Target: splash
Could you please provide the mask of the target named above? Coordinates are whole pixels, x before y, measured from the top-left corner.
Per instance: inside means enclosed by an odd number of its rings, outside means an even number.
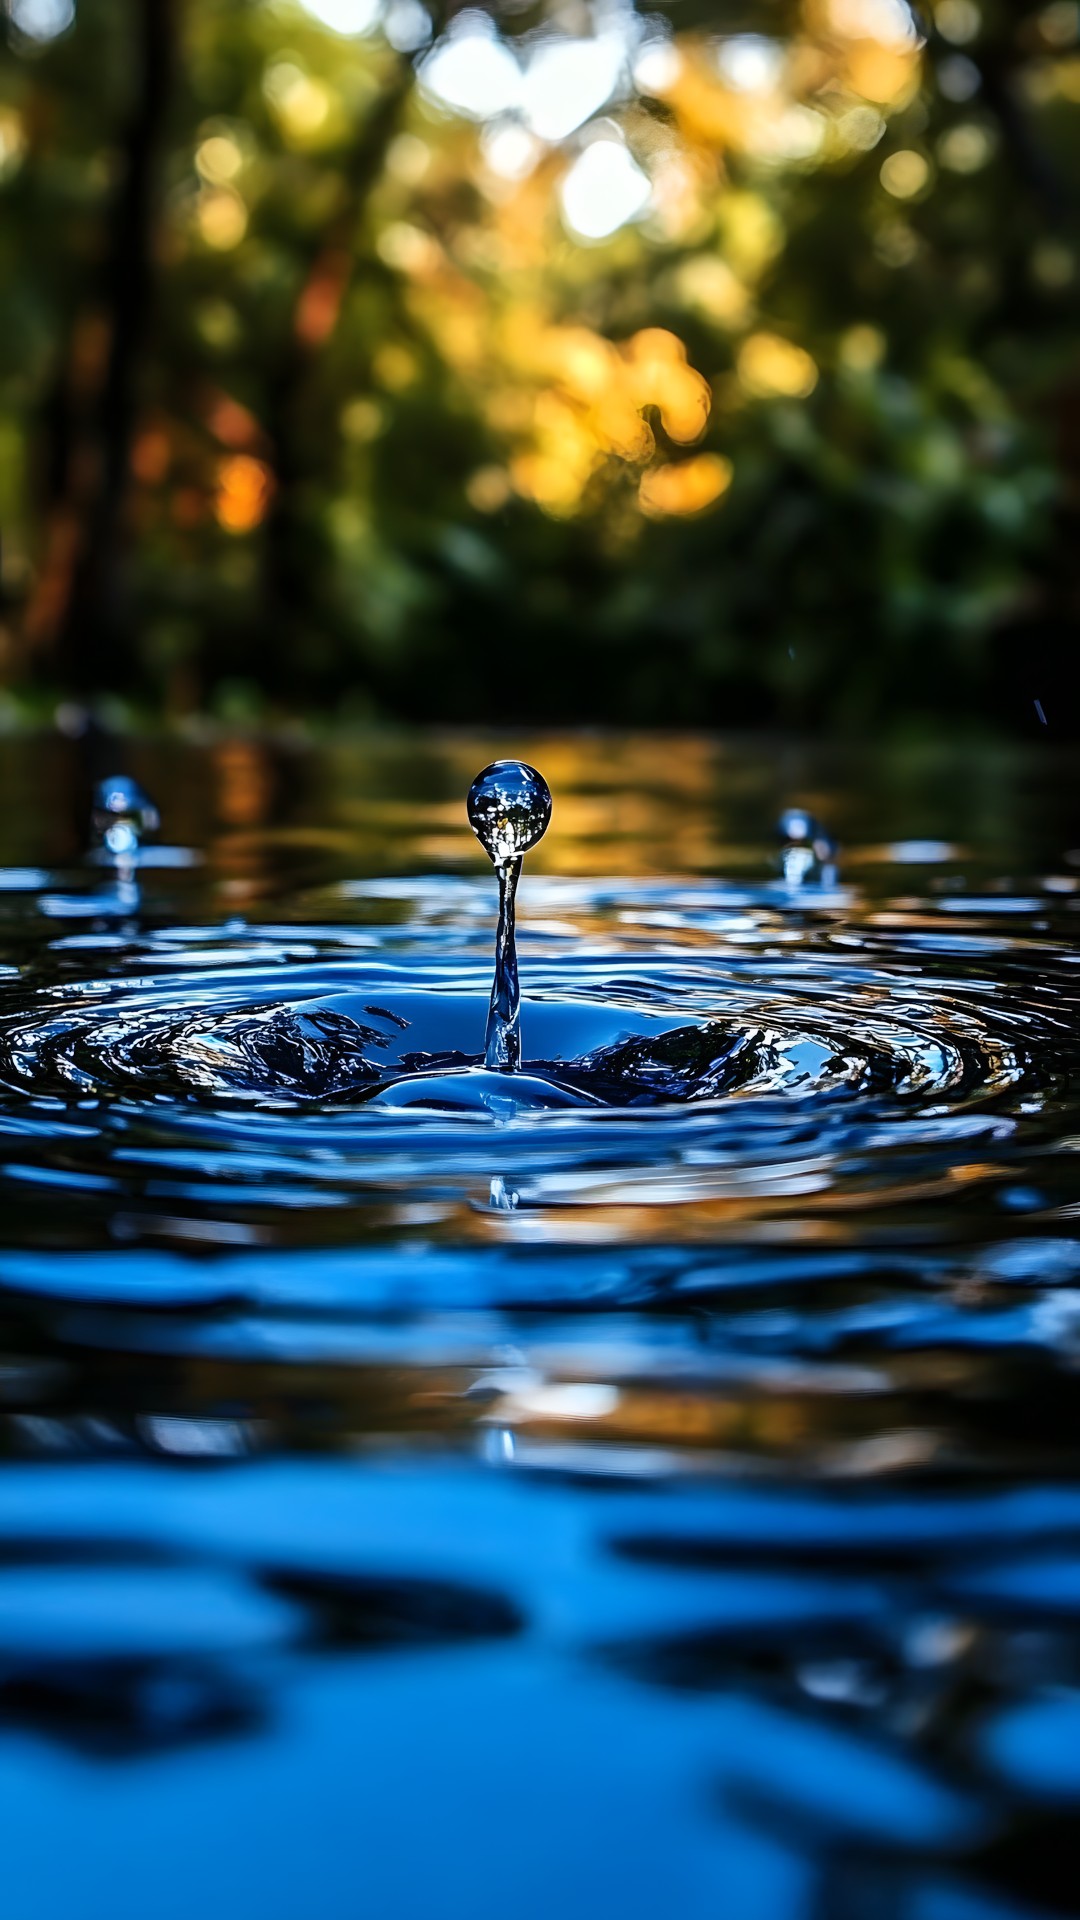
[[[466,800],[470,825],[494,864],[499,884],[499,913],[494,974],[485,1041],[485,1067],[506,1072],[518,1070],[521,1061],[520,996],[515,937],[515,897],[524,855],[539,843],[551,819],[551,793],[540,772],[525,763],[507,759],[490,764],[475,778]]]
[[[145,836],[158,830],[160,823],[157,808],[135,781],[126,776],[114,775],[99,782],[93,795],[92,826],[102,856],[112,867],[115,875],[117,900],[126,912],[135,910],[141,901],[138,874],[140,849]]]
[[[836,885],[838,848],[831,835],[812,814],[803,808],[794,807],[785,809],[779,820],[777,830],[781,843],[781,868],[785,883],[793,888],[813,883],[828,888]]]

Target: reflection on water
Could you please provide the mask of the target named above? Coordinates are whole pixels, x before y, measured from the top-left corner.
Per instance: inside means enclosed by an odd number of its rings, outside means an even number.
[[[525,1065],[560,1082],[564,1104],[511,1111],[452,1091],[481,1082],[495,893],[461,797],[495,742],[169,742],[120,755],[162,808],[164,847],[142,871],[142,911],[118,919],[81,854],[81,808],[102,768],[71,742],[6,743],[0,766],[0,1284],[0,1753],[10,1910],[22,1920],[246,1916],[464,1914],[493,1893],[526,1920],[604,1914],[745,1920],[1001,1920],[1080,1911],[1080,1215],[1076,928],[1080,811],[1066,768],[995,756],[838,763],[709,743],[555,739],[514,742],[552,780],[557,811],[520,888]],[[839,873],[785,882],[772,826],[787,801],[823,820],[842,846]]]

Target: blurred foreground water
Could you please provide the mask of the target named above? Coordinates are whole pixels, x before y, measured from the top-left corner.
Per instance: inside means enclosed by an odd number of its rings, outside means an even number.
[[[1053,752],[834,756],[689,740],[370,738],[327,744],[235,738],[192,744],[5,740],[0,755],[0,1431],[0,1779],[8,1911],[15,1920],[463,1916],[490,1902],[525,1920],[618,1914],[625,1920],[1004,1920],[1080,1910],[1080,973],[1080,787]],[[556,811],[518,895],[525,1057],[546,1000],[632,1032],[675,1024],[706,1041],[624,1051],[595,1105],[499,1116],[370,1104],[305,1001],[427,992],[486,1008],[496,904],[492,872],[463,817],[468,780],[493,753],[514,750],[544,769]],[[138,776],[164,819],[137,921],[109,910],[109,874],[81,860],[92,779],[118,768]],[[841,841],[839,878],[826,889],[783,886],[771,826],[784,803],[810,806]]]

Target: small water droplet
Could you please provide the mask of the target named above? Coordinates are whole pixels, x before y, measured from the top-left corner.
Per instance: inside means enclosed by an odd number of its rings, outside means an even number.
[[[530,851],[544,835],[550,821],[552,804],[550,790],[542,775],[526,763],[511,760],[493,762],[477,776],[469,790],[467,808],[470,825],[496,867]]]
[[[782,844],[781,865],[785,884],[795,887],[811,883],[827,886],[835,884],[838,848],[831,835],[809,811],[803,808],[793,807],[784,810],[779,819],[777,831]]]
[[[144,835],[156,831],[160,824],[159,814],[153,803],[135,781],[126,776],[111,776],[96,785],[93,804],[93,828],[99,838],[111,851],[128,850],[139,845]]]
[[[134,909],[138,903],[137,867],[140,848],[144,836],[157,830],[160,824],[157,808],[135,781],[128,776],[114,775],[100,781],[95,789],[92,813],[92,827],[99,844],[115,869],[118,896],[124,909]]]

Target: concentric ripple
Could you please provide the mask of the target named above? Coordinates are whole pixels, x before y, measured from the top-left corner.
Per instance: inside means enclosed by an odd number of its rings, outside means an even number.
[[[66,1196],[97,1212],[108,1231],[191,1234],[193,1219],[264,1239],[285,1215],[333,1210],[347,1233],[405,1236],[689,1237],[764,1230],[782,1214],[870,1224],[935,1204],[997,1204],[1031,1153],[1050,1161],[1077,1067],[1077,974],[1070,947],[983,907],[958,917],[949,901],[783,903],[769,887],[733,896],[721,886],[568,887],[565,905],[551,881],[525,968],[522,1075],[488,1074],[481,1065],[487,1000],[486,928],[439,888],[437,914],[365,933],[310,925],[219,934],[200,928],[58,940],[8,989],[0,1020],[0,1078],[6,1146],[0,1181],[53,1232]]]
[[[526,1070],[597,1096],[611,1109],[718,1101],[735,1096],[877,1095],[985,1098],[1028,1085],[1045,1090],[1066,1068],[1067,1038],[1059,1013],[991,980],[929,975],[925,963],[896,948],[886,963],[860,968],[831,955],[788,956],[767,968],[710,964],[610,967],[603,980],[588,981],[574,966],[543,969],[541,985],[525,1002]],[[310,1108],[362,1103],[387,1084],[458,1071],[465,1089],[481,1063],[486,994],[474,970],[351,967],[348,990],[332,960],[322,974],[307,967],[302,995],[235,1004],[242,981],[257,996],[264,976],[238,967],[225,982],[216,968],[185,973],[182,1008],[170,974],[77,982],[53,989],[31,1010],[6,1015],[0,1026],[0,1075],[12,1092],[160,1101],[188,1097]]]

